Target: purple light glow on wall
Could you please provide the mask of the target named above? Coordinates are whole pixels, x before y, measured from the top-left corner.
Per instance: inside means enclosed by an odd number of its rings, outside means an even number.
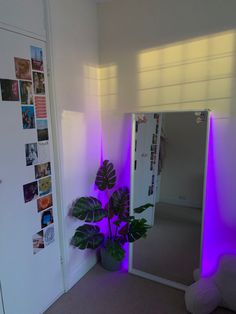
[[[218,254],[215,244],[216,239],[214,235],[215,235],[216,225],[215,226],[216,220],[215,212],[218,205],[216,188],[215,167],[214,158],[213,133],[213,129],[212,116],[210,116],[209,134],[208,149],[208,158],[206,168],[207,173],[206,182],[206,189],[204,217],[203,231],[202,246],[202,271],[201,275],[204,276],[211,275],[215,271],[217,266],[217,262],[215,258]]]
[[[208,151],[207,173],[206,186],[206,194],[204,218],[202,250],[202,276],[204,277],[212,275],[216,272],[219,260],[221,256],[228,254],[236,255],[236,200],[235,185],[234,181],[236,177],[236,168],[235,164],[236,154],[236,143],[232,135],[236,133],[236,118],[214,119],[210,118],[209,142]]]
[[[103,138],[101,138],[100,159],[100,166],[105,159],[107,159],[114,164],[116,170],[117,178],[117,183],[114,190],[109,191],[109,195],[111,195],[113,191],[121,187],[127,186],[130,190],[130,165],[131,143],[132,138],[131,135],[132,122],[131,115],[125,115],[125,119],[120,120],[122,123],[121,133],[119,137],[120,141],[115,142],[115,147],[118,147],[120,152],[121,152],[121,156],[114,156],[114,153],[108,149],[106,143]],[[108,200],[108,194],[98,190],[98,189],[94,183],[94,193],[98,199],[102,202],[104,207]],[[125,253],[125,257],[122,262],[121,271],[128,272],[128,267],[129,245],[125,243],[124,247]],[[103,219],[102,221],[98,223],[100,229],[104,234],[108,235],[108,224],[107,219]]]

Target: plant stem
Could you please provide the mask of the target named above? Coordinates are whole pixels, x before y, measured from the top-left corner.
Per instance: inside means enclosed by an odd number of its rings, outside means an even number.
[[[115,235],[115,239],[117,237],[118,227],[119,226],[116,226]]]
[[[110,239],[112,239],[112,235],[111,222],[109,216],[108,218],[108,225],[109,229]]]
[[[109,201],[110,195],[109,197],[109,192],[107,189],[106,192],[108,203],[107,202],[108,206],[108,225],[109,231],[110,239],[112,239],[112,231],[111,224],[111,220],[109,216],[110,214],[109,209],[110,211],[109,205]]]

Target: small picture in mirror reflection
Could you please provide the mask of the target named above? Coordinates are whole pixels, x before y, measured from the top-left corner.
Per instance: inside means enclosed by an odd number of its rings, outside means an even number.
[[[152,143],[153,144],[157,144],[157,134],[153,134]]]
[[[152,152],[156,153],[157,149],[157,145],[151,145],[151,152]]]
[[[151,153],[151,159],[155,164],[156,157],[156,153],[152,152]]]
[[[149,186],[148,195],[148,196],[153,195],[153,186]]]

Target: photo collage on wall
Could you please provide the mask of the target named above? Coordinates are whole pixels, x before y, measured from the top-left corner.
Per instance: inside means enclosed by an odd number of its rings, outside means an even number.
[[[15,75],[17,76],[13,79],[0,79],[2,101],[16,101],[21,103],[21,119],[22,129],[26,132],[31,129],[36,129],[36,137],[33,143],[29,143],[25,144],[25,167],[34,167],[34,177],[32,181],[23,185],[23,194],[24,202],[27,203],[33,200],[37,199],[37,210],[40,230],[32,236],[33,252],[35,254],[50,244],[54,241],[54,225],[52,193],[51,166],[50,157],[48,123],[47,108],[45,90],[45,82],[43,58],[43,52],[42,48],[30,46],[30,51],[31,59],[27,59],[14,57]]]
[[[148,188],[148,196],[153,195],[154,191],[155,180],[155,176],[157,175],[156,167],[157,157],[158,148],[157,150],[158,142],[159,123],[160,116],[158,115],[160,114],[154,114],[153,118],[156,120],[155,130],[153,134],[152,135],[152,143],[150,149],[150,171],[152,171],[153,172],[150,185]]]

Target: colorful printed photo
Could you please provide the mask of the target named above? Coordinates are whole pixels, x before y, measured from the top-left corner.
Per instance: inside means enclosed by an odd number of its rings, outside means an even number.
[[[38,150],[37,143],[29,143],[31,144],[26,144],[25,147],[26,163],[27,166],[30,166],[38,163]]]
[[[47,162],[47,163],[35,165],[35,179],[39,179],[43,177],[51,175],[51,166],[50,162]]]
[[[41,230],[41,231],[34,235],[33,236],[33,254],[35,254],[42,250],[43,248],[44,250],[44,239],[43,230]]]
[[[54,225],[50,226],[44,230],[44,240],[45,246],[47,246],[51,244],[53,241],[54,243],[55,237],[54,226],[52,226]]]
[[[35,94],[40,95],[45,95],[45,87],[44,74],[39,72],[33,72],[34,91]]]
[[[19,101],[19,95],[18,82],[17,80],[1,79],[0,78],[1,89],[2,101]]]
[[[30,60],[19,58],[14,58],[15,62],[15,69],[16,77],[17,79],[28,80],[32,80],[31,71],[31,69]]]
[[[52,208],[51,208],[47,210],[42,213],[41,218],[41,228],[44,228],[48,226],[54,222],[53,217],[53,212]]]
[[[21,103],[24,104],[32,105],[33,103],[33,95],[32,82],[26,81],[20,81],[20,87]]]
[[[38,149],[39,163],[44,163],[49,161],[50,159],[50,151],[48,141],[42,141],[38,143]]]
[[[35,96],[35,100],[36,114],[36,118],[47,118],[46,100],[46,97],[44,96]]]
[[[41,198],[37,199],[37,204],[38,212],[40,212],[50,207],[52,207],[53,203],[53,201],[52,194],[48,194],[50,195],[47,195]]]
[[[35,122],[34,107],[32,106],[23,106],[21,107],[22,111],[22,117],[23,129],[34,129],[35,127]]]
[[[37,120],[37,129],[38,141],[44,141],[48,140],[48,122],[45,118],[44,120]]]
[[[26,204],[26,202],[28,202],[32,201],[32,200],[37,198],[38,196],[38,184],[36,180],[35,182],[33,182],[23,185],[24,200]]]
[[[42,196],[48,194],[52,192],[52,188],[51,177],[49,176],[50,177],[43,178],[39,180],[39,195]]]
[[[31,46],[31,57],[32,65],[32,69],[38,71],[43,71],[43,53],[42,48]]]

